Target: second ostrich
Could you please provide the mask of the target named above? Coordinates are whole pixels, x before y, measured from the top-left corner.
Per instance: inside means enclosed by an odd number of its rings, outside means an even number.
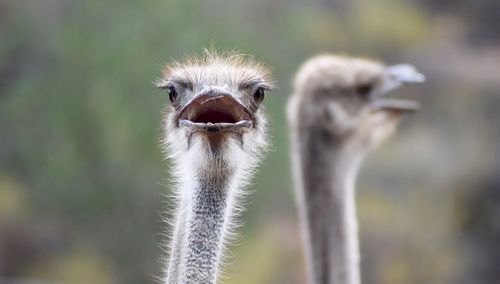
[[[167,108],[164,120],[166,134],[164,142],[166,152],[173,162],[173,176],[176,182],[175,194],[178,200],[174,232],[170,246],[170,256],[164,284],[216,283],[218,276],[225,243],[232,228],[235,215],[238,210],[239,200],[244,193],[244,189],[267,145],[266,118],[261,106],[265,91],[271,88],[269,73],[262,65],[244,56],[233,54],[223,55],[208,51],[202,58],[191,58],[182,63],[174,63],[167,66],[163,79],[157,83],[158,87],[167,90],[171,104]]]
[[[368,60],[330,55],[322,55],[311,59],[303,65],[296,76],[293,93],[288,103],[288,118],[291,130],[292,148],[292,159],[298,205],[305,239],[305,253],[308,270],[309,284],[360,284],[359,255],[354,183],[361,161],[369,151],[391,135],[401,115],[415,110],[416,102],[381,98],[382,95],[404,83],[424,81],[424,77],[409,65],[386,66],[380,63]]]

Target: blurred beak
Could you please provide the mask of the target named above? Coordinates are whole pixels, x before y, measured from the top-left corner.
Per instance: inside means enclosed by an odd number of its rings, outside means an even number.
[[[405,84],[416,83],[421,83],[425,81],[425,76],[416,70],[412,65],[406,64],[400,64],[387,67],[385,71],[385,79],[381,86],[374,91],[372,105],[373,110],[384,110],[398,115],[406,113],[410,113],[418,110],[419,106],[417,102],[409,100],[383,98],[384,95],[397,88]]]

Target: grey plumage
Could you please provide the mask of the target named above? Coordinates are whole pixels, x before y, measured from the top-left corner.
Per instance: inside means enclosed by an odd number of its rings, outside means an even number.
[[[304,64],[297,73],[294,84],[294,93],[290,98],[288,105],[288,117],[291,133],[293,171],[297,200],[303,231],[309,283],[314,284],[360,284],[359,255],[354,184],[360,163],[369,150],[380,144],[392,134],[402,114],[416,110],[417,104],[408,101],[383,99],[382,95],[406,82],[416,82],[423,81],[424,77],[408,64],[389,67],[375,61],[341,56],[323,55],[311,59]]]

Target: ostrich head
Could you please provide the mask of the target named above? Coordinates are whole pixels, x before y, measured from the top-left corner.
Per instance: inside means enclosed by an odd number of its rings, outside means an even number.
[[[418,104],[412,101],[383,98],[385,94],[405,83],[420,82],[424,81],[424,76],[418,72],[410,65],[404,65],[386,66],[380,63],[368,60],[330,55],[323,55],[311,59],[302,66],[295,79],[295,99],[294,104],[302,106],[289,113],[297,113],[300,117],[291,120],[303,127],[319,127],[334,137],[336,141],[359,148],[368,149],[379,144],[391,135],[402,114],[413,112],[418,108]]]
[[[189,58],[182,62],[175,62],[170,64],[165,68],[163,78],[156,83],[158,87],[166,90],[171,103],[167,108],[164,120],[166,135],[164,141],[170,155],[174,157],[183,156],[190,153],[200,158],[199,154],[208,158],[227,158],[233,155],[246,154],[253,156],[259,156],[266,144],[266,118],[261,104],[264,99],[265,92],[271,88],[270,73],[263,65],[246,56],[233,53],[223,54],[218,54],[212,51],[206,51],[204,57]]]

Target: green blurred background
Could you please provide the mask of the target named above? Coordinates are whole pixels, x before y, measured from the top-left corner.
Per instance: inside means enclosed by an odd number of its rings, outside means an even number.
[[[163,65],[172,59],[199,52],[212,44],[219,49],[235,49],[254,56],[272,66],[279,88],[267,95],[266,102],[271,118],[273,147],[253,183],[239,243],[231,248],[233,257],[228,265],[223,283],[305,283],[299,231],[290,179],[287,133],[284,109],[293,74],[304,60],[318,52],[334,52],[372,57],[392,64],[410,62],[428,76],[427,84],[403,88],[395,93],[419,99],[423,110],[404,120],[396,136],[368,158],[362,169],[357,187],[361,235],[363,283],[397,284],[416,283],[500,283],[500,112],[500,1],[358,0],[265,1],[219,0],[116,1],[102,0],[0,0],[0,284],[154,283],[161,270],[162,251],[159,246],[168,227],[161,221],[169,205],[168,162],[163,160],[159,147],[161,111],[167,101],[165,93],[152,87]]]

